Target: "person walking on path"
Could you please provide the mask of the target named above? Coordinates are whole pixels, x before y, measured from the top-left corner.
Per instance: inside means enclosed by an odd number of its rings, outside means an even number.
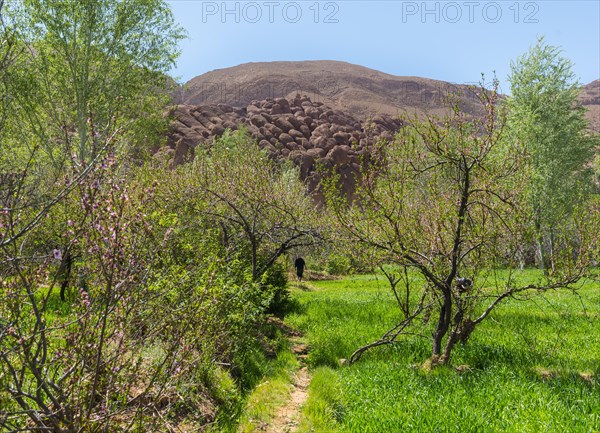
[[[302,281],[303,275],[304,270],[306,266],[306,264],[303,258],[299,257],[295,260],[294,265],[298,279],[298,281]]]

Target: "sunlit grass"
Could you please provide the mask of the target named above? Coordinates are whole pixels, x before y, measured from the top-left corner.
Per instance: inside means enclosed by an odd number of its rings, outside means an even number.
[[[304,331],[310,348],[309,363],[317,376],[327,374],[328,381],[313,382],[304,414],[304,431],[373,433],[426,432],[600,432],[600,283],[587,282],[575,297],[570,291],[551,291],[526,303],[512,299],[503,304],[475,331],[468,344],[455,349],[451,366],[425,372],[421,367],[431,352],[429,339],[410,336],[401,339],[397,345],[373,349],[354,365],[340,367],[340,359],[347,358],[356,348],[380,337],[400,316],[394,299],[383,277],[356,276],[340,280],[312,282],[306,286],[311,291],[295,289],[293,295],[298,304],[297,311],[286,318],[287,323]],[[518,275],[522,282],[534,282],[541,278],[537,271],[530,270]],[[330,395],[333,382],[339,399],[330,401],[320,395]]]
[[[334,433],[338,431],[340,421],[343,420],[345,407],[343,397],[341,393],[341,383],[339,377],[335,371],[328,367],[319,367],[314,371],[311,383],[309,387],[309,396],[303,408],[303,414],[298,429],[298,433],[311,433],[315,432],[324,433]]]

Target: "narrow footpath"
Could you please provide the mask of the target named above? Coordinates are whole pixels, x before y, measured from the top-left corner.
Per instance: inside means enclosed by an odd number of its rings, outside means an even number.
[[[267,433],[293,433],[297,431],[300,419],[301,408],[308,398],[308,388],[311,378],[308,369],[305,364],[308,351],[307,345],[303,343],[300,336],[295,335],[290,337],[290,341],[292,344],[292,351],[298,358],[302,367],[295,373],[291,384],[292,388],[288,399],[284,405],[277,409],[275,416],[269,424],[265,426],[261,430]]]

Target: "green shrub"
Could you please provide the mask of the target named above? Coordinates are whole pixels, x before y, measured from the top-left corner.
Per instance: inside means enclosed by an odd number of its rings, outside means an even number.
[[[276,313],[282,311],[289,300],[290,293],[287,287],[288,279],[286,269],[284,265],[281,261],[276,262],[263,274],[261,283],[265,289],[266,297],[269,298],[267,312],[272,313]]]
[[[352,262],[350,258],[346,256],[335,254],[337,255],[331,255],[328,259],[325,268],[326,272],[331,275],[348,275],[352,273]]]

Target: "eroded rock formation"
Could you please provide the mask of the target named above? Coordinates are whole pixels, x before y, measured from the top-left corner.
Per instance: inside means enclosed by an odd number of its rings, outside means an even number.
[[[226,105],[180,105],[175,108],[172,133],[169,138],[169,147],[174,150],[173,160],[175,164],[180,164],[193,157],[195,147],[208,144],[212,138],[223,134],[226,129],[235,130],[243,126],[275,160],[289,159],[299,167],[301,176],[311,190],[316,191],[323,172],[335,171],[340,174],[344,192],[351,194],[362,164],[369,161],[370,145],[383,138],[390,140],[402,124],[402,120],[386,115],[375,116],[362,122],[351,115],[340,110],[332,109],[320,102],[312,102],[309,97],[297,95],[294,99],[281,98],[252,101],[247,107],[237,108]]]

